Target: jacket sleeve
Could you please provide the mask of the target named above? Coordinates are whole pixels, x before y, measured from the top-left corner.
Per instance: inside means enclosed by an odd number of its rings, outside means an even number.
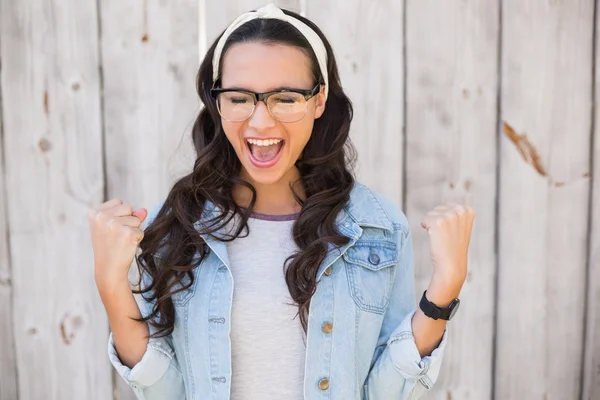
[[[383,349],[376,359],[368,375],[363,388],[363,399],[368,400],[416,400],[436,382],[440,369],[444,351],[447,343],[447,328],[444,333],[441,342],[431,355],[421,358],[415,343],[412,330],[412,318],[416,310],[412,245],[412,239],[406,219],[402,213],[402,223],[395,224],[398,238],[399,259],[389,307],[386,313],[378,341]]]
[[[170,399],[186,399],[185,388],[175,353],[168,337],[158,338],[151,338],[142,359],[131,369],[122,363],[117,354],[112,332],[109,336],[108,351],[110,362],[119,374],[132,389],[139,400]],[[139,307],[141,301],[136,295]]]
[[[179,366],[176,354],[173,348],[171,336],[150,339],[143,357],[132,369],[121,363],[117,353],[112,332],[109,336],[108,345],[109,360],[117,372],[132,389],[138,399],[143,400],[186,399],[184,382]],[[142,315],[146,316],[150,314],[152,309],[152,304],[148,302],[139,294],[134,294],[136,301]],[[151,210],[142,227],[143,231],[156,214],[160,204]],[[156,330],[150,325],[148,330],[152,333]]]

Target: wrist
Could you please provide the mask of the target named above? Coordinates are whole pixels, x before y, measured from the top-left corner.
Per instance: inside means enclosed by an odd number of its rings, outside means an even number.
[[[130,295],[132,292],[132,290],[126,275],[125,277],[117,279],[118,278],[102,278],[96,277],[95,279],[97,288],[102,301],[105,302],[110,299],[121,296],[125,294]]]
[[[426,296],[427,300],[433,303],[440,308],[447,308],[451,304],[453,300],[459,297],[460,291],[462,285],[458,284],[450,284],[446,281],[442,281],[433,279],[427,289]]]

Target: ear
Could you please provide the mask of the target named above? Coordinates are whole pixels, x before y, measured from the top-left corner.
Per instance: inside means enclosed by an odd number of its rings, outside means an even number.
[[[325,88],[325,84],[321,85],[321,91],[317,94],[316,99],[316,105],[314,117],[317,119],[321,117],[325,110],[325,107],[326,101],[324,92]]]

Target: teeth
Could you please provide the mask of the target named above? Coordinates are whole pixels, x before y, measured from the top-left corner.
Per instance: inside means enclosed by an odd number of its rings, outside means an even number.
[[[279,139],[271,139],[265,140],[251,139],[247,139],[247,141],[251,144],[261,146],[267,146],[275,144],[277,144],[283,140]]]

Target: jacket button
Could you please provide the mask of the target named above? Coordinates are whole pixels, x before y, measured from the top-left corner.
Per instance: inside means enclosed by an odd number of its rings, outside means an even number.
[[[331,333],[333,329],[333,325],[331,322],[327,321],[322,326],[322,331],[325,333]]]
[[[325,378],[319,381],[319,387],[321,390],[325,390],[329,388],[329,380]]]
[[[328,276],[331,275],[332,271],[332,270],[331,266],[330,266],[326,268],[324,272],[324,274]]]
[[[375,265],[378,265],[380,261],[380,257],[374,252],[371,252],[371,253],[368,258],[371,263]]]

